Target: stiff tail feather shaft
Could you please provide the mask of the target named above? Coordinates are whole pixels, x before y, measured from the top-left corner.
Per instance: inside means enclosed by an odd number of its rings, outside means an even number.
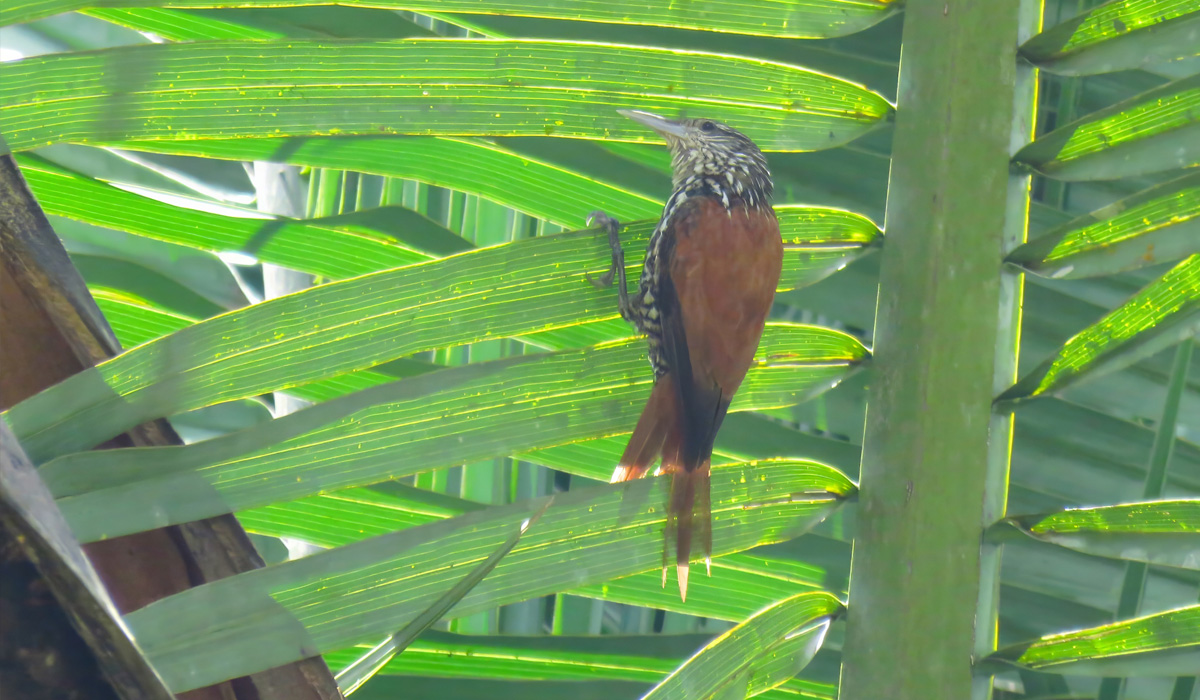
[[[668,374],[657,381],[611,480],[613,483],[641,478],[661,456],[661,471],[671,477],[663,555],[663,580],[665,585],[668,564],[667,557],[671,542],[675,544],[676,565],[681,596],[685,600],[689,573],[689,560],[693,545],[698,543],[703,549],[707,562],[711,556],[712,545],[710,491],[710,446],[695,465],[685,465],[685,419],[680,405],[682,398],[676,388],[674,378]]]
[[[710,562],[712,547],[710,491],[710,464],[707,458],[700,466],[690,471],[680,468],[671,473],[671,487],[666,530],[666,538],[668,546],[673,538],[675,542],[676,566],[681,599],[685,600],[689,573],[689,560],[693,544],[699,543],[705,554],[706,565]],[[665,547],[663,555],[664,587],[667,567],[667,550]]]

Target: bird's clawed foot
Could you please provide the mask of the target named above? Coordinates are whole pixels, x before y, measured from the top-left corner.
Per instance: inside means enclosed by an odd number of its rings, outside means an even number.
[[[624,256],[624,252],[619,239],[619,222],[602,211],[597,210],[588,214],[587,221],[588,226],[597,225],[604,228],[607,234],[612,257],[610,267],[607,272],[598,278],[594,278],[586,272],[585,277],[594,286],[601,289],[611,287],[615,276],[618,282],[619,307],[622,317],[628,317],[627,312],[629,304]]]
[[[603,228],[607,234],[612,255],[610,267],[606,273],[597,279],[586,273],[587,280],[596,287],[602,289],[611,286],[615,275],[623,272],[624,253],[619,240],[619,222],[602,211],[597,210],[589,213],[586,220],[588,226],[598,226]]]

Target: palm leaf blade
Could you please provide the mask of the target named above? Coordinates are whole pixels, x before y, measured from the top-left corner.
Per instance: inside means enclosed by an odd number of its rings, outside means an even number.
[[[1006,260],[1041,275],[1056,278],[1074,278],[1118,273],[1165,261],[1172,261],[1200,251],[1200,172],[1156,186],[1093,212],[1064,223],[1016,249]]]
[[[181,447],[88,451],[65,455],[43,466],[42,473],[79,539],[91,541],[349,487],[365,485],[425,471],[623,431],[637,418],[650,378],[633,341],[615,347],[521,357],[451,368],[387,384],[317,405],[231,435]],[[827,389],[856,368],[865,351],[850,337],[809,327],[774,326],[759,348],[763,364],[751,369],[731,410],[791,404]],[[470,425],[472,440],[461,439],[466,425]]]
[[[597,290],[584,280],[585,272],[604,269],[610,254],[606,242],[593,232],[586,231],[526,240],[317,287],[199,323],[78,375],[4,413],[34,460],[87,447],[151,418],[169,416],[201,406],[305,384],[430,349],[565,327],[617,316],[614,292]],[[805,266],[803,247],[787,253],[783,281],[789,284]],[[651,230],[649,222],[629,228],[624,244],[642,247]],[[820,269],[829,271],[829,260],[821,260]]]
[[[1168,500],[1068,510],[1050,514],[1023,516],[1006,520],[1031,537],[1086,553],[1163,565],[1200,570],[1200,500]]]
[[[462,576],[454,566],[481,560],[494,550],[517,524],[543,505],[535,501],[497,507],[386,535],[185,591],[128,615],[127,621],[153,662],[176,692],[202,686],[221,679],[350,645],[400,628]],[[551,508],[488,577],[460,602],[452,613],[459,616],[575,586],[656,568],[661,564],[664,479],[644,479],[634,482],[560,494]],[[714,554],[723,554],[794,536],[821,519],[854,487],[834,469],[784,464],[714,469],[712,498]]]
[[[359,0],[358,6],[440,13],[476,13],[674,27],[767,36],[814,38],[847,34],[869,27],[895,11],[900,4],[895,0],[793,0],[783,3],[766,0],[699,0],[682,5],[664,0],[653,0],[634,6],[620,7],[575,0],[521,0],[502,2],[480,2],[476,0],[409,0],[399,3],[383,0]],[[93,0],[23,0],[7,4],[0,16],[0,24],[23,22],[59,13],[86,9],[94,4]],[[261,2],[223,2],[219,0],[126,0],[125,7],[173,7],[182,8],[302,6],[312,4],[313,0],[272,0]]]
[[[653,140],[651,135],[614,111],[618,108],[638,108],[660,113],[697,112],[738,125],[765,150],[814,150],[844,144],[883,122],[893,110],[884,98],[857,85],[792,66],[718,55],[578,42],[417,39],[390,42],[290,41],[285,44],[225,41],[121,47],[98,54],[59,54],[5,63],[0,68],[0,104],[10,145],[15,151],[55,142],[104,143],[143,139],[154,140],[306,136],[357,134],[543,136],[640,141]],[[470,104],[489,104],[490,109],[470,109]]]
[[[1200,74],[1178,80],[1129,98],[1108,108],[1094,112],[1043,136],[1020,150],[1014,157],[1015,161],[1056,179],[1071,180],[1100,180],[1152,173],[1200,164],[1200,124],[1193,115],[1200,106]]]
[[[685,662],[673,673],[644,696],[643,700],[745,698],[781,684],[804,667],[820,647],[831,620],[842,611],[842,604],[832,595],[819,592],[801,594],[784,600],[759,612],[716,639]]]
[[[1196,55],[1200,14],[1191,0],[1118,0],[1099,5],[1030,39],[1021,48],[1022,55],[1044,69],[1068,75],[1085,75],[1137,68],[1144,65]]]
[[[989,656],[987,660],[1004,662],[1020,667],[1069,675],[1126,676],[1186,675],[1194,673],[1200,661],[1200,606],[1192,606],[1084,630],[1053,635],[1034,642],[1006,647]]]
[[[997,398],[1002,402],[1014,402],[1049,394],[1086,379],[1119,369],[1161,350],[1195,333],[1200,326],[1200,255],[1193,255],[1180,263],[1102,319],[1070,339],[1053,357],[1049,358]]]

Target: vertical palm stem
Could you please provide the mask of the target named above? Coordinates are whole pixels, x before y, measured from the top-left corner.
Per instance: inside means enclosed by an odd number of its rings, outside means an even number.
[[[898,103],[875,334],[875,372],[868,395],[857,534],[854,547],[841,690],[844,700],[990,697],[991,678],[975,679],[971,662],[995,643],[999,550],[981,547],[982,529],[1004,513],[1012,417],[992,414],[992,397],[1015,378],[1022,288],[1020,277],[1000,264],[1002,253],[1025,240],[1029,177],[1009,174],[1009,155],[1032,136],[1035,74],[1017,63],[1017,41],[1040,27],[1041,0],[979,3],[973,0],[910,0],[906,6]]]

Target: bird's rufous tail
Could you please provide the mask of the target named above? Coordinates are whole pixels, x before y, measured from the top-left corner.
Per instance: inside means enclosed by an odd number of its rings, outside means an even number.
[[[699,542],[705,553],[707,563],[712,548],[710,502],[710,459],[706,456],[689,471],[683,463],[684,420],[679,405],[680,398],[671,375],[665,375],[657,381],[611,480],[615,483],[642,477],[661,455],[662,459],[661,471],[671,477],[665,533],[666,545],[663,555],[663,581],[665,586],[667,570],[667,550],[671,541],[675,542],[676,563],[681,598],[686,599],[690,555],[693,543]]]
[[[680,466],[667,467],[672,479],[665,535],[667,544],[674,538],[675,543],[677,576],[682,600],[686,600],[689,569],[689,560],[693,544],[699,543],[705,554],[706,567],[710,566],[712,542],[710,493],[710,461],[706,459],[696,468],[689,471]],[[664,548],[663,575],[663,584],[665,587],[667,566],[667,550]]]
[[[662,376],[655,384],[650,396],[610,481],[612,483],[627,481],[642,477],[662,452],[668,433],[677,433],[681,430],[680,413],[678,409],[678,396],[673,379],[670,375]],[[678,444],[677,438],[673,441]]]

